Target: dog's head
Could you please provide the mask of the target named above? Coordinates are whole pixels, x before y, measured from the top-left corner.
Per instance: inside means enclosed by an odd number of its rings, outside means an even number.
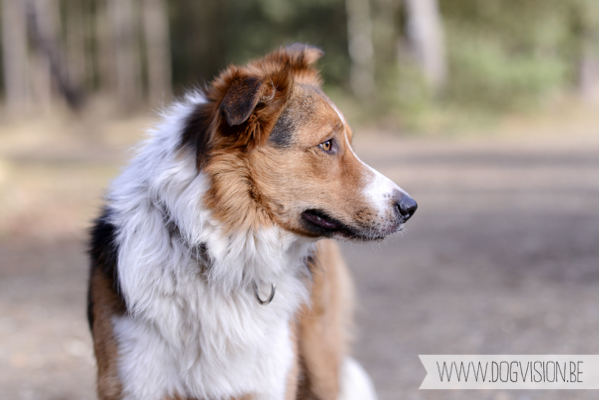
[[[229,231],[275,225],[301,235],[313,237],[331,237],[369,240],[380,239],[399,230],[416,210],[416,202],[390,180],[360,161],[351,148],[352,131],[341,113],[320,88],[321,80],[313,64],[324,54],[319,48],[296,44],[275,51],[242,67],[231,66],[217,77],[206,90],[207,102],[198,106],[187,122],[182,139],[182,148],[193,151],[197,158],[197,167],[210,178],[210,188],[203,200]]]

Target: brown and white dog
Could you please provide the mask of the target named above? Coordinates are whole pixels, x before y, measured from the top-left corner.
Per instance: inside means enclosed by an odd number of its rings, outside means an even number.
[[[320,78],[313,65],[324,53],[315,47],[298,44],[277,50],[244,66],[230,66],[202,92],[193,93],[169,108],[129,166],[112,184],[103,215],[96,221],[92,234],[88,314],[98,366],[98,392],[100,399],[162,400],[263,399],[375,399],[368,375],[347,354],[347,328],[350,318],[351,284],[335,242],[321,238],[377,240],[399,231],[416,209],[416,203],[394,183],[360,161],[351,148],[352,132],[341,113],[320,89]]]

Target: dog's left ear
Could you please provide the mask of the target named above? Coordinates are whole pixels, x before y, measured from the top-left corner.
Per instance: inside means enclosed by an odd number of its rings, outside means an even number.
[[[275,88],[270,80],[253,77],[243,76],[237,76],[232,82],[220,105],[220,112],[226,120],[229,126],[236,126],[246,122],[254,111],[257,105],[261,102],[267,102],[273,99],[275,94]]]
[[[318,47],[301,43],[296,43],[283,47],[282,47],[274,51],[264,58],[269,58],[280,63],[287,64],[294,68],[300,70],[305,69],[305,70],[309,69],[324,55],[324,51]]]

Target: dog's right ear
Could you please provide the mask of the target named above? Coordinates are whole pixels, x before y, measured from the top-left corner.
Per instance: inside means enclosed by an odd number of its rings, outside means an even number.
[[[313,74],[318,82],[313,64],[325,54],[319,47],[298,43],[294,44],[280,48],[267,55],[262,59],[254,61],[252,64],[264,70],[266,65],[271,64],[270,68],[278,72],[267,74],[260,77],[246,75],[243,70],[234,67],[229,71],[228,87],[219,109],[230,127],[240,125],[247,121],[260,103],[267,103],[275,97],[276,93],[289,86],[290,75],[301,71]]]
[[[205,95],[208,101],[199,103],[186,121],[181,143],[195,149],[198,170],[202,169],[215,148],[234,147],[248,150],[265,141],[290,95],[293,79],[288,67],[267,71],[260,69],[231,66],[217,77],[207,89]]]
[[[236,147],[249,150],[266,140],[286,102],[290,97],[294,81],[320,85],[319,73],[312,65],[325,53],[318,47],[297,43],[286,47],[281,47],[262,58],[253,61],[243,67],[231,66],[224,71],[207,87],[205,92],[206,102],[199,102],[186,122],[181,141],[182,145],[188,145],[195,149],[198,169],[203,167],[215,148]]]
[[[223,144],[248,150],[265,141],[290,95],[294,79],[289,66],[284,66],[280,68],[255,68],[253,64],[245,68],[231,67],[216,80],[212,88],[218,88],[218,97],[213,97],[217,103],[221,121],[218,125],[220,137],[224,140]]]

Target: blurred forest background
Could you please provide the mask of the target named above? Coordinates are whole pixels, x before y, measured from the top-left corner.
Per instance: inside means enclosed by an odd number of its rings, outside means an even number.
[[[60,100],[73,110],[81,110],[102,99],[121,114],[161,106],[190,86],[202,86],[229,63],[240,63],[263,54],[283,44],[299,41],[315,44],[325,50],[326,56],[320,64],[331,96],[351,101],[357,119],[377,119],[394,126],[417,128],[420,116],[434,115],[491,114],[544,109],[566,99],[581,99],[586,103],[595,103],[599,97],[599,2],[592,0],[242,0],[2,0],[1,65],[3,79],[0,88],[5,107],[2,114],[10,118],[52,110]]]
[[[442,400],[596,400],[594,391],[418,391],[425,374],[417,354],[599,354],[599,56],[599,0],[0,0],[0,400],[93,400],[96,368],[85,311],[88,272],[87,231],[103,205],[102,196],[148,128],[154,124],[159,110],[187,89],[204,85],[230,63],[241,63],[296,40],[318,45],[326,52],[318,64],[325,78],[325,90],[355,128],[354,148],[361,158],[407,190],[420,205],[403,234],[376,244],[343,244],[344,255],[354,275],[359,299],[354,354],[371,374],[381,399]]]

